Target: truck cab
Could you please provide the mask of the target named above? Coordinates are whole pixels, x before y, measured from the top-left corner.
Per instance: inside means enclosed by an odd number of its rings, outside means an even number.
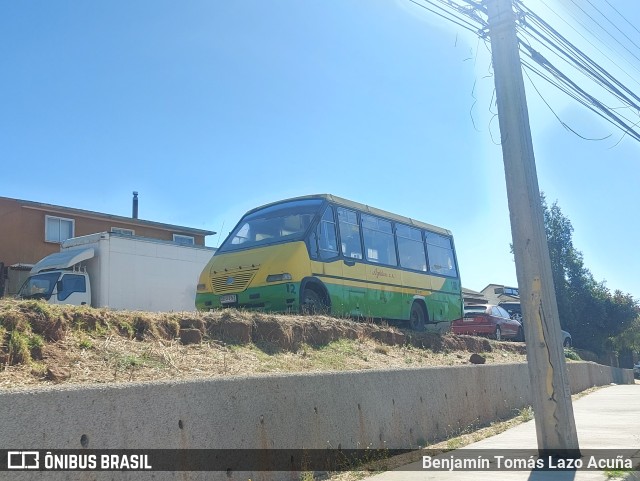
[[[93,248],[64,251],[48,256],[39,262],[32,268],[30,276],[21,287],[18,296],[25,299],[43,299],[52,304],[91,305],[91,286],[89,277],[86,271],[80,267],[81,263],[94,255]]]
[[[19,292],[19,297],[27,299],[43,299],[52,304],[91,305],[91,300],[90,281],[86,272],[74,271],[47,271],[32,276],[27,279]]]

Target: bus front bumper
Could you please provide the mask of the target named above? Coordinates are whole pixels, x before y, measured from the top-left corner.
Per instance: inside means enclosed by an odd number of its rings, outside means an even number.
[[[232,292],[219,295],[212,293],[196,293],[195,305],[198,310],[205,311],[216,309],[230,308],[256,310],[271,312],[298,312],[300,307],[299,298],[299,283],[282,283],[280,284],[270,285],[257,288],[249,288],[241,292]],[[235,296],[235,301],[229,302],[221,302],[229,299],[224,296]]]

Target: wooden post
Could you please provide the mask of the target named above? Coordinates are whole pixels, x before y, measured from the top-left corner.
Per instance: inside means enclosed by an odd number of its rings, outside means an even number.
[[[487,0],[489,26],[499,121],[517,276],[524,323],[529,371],[537,435],[538,449],[541,455],[556,455],[562,457],[576,457],[580,455],[571,400],[571,396],[562,343],[562,339],[538,183],[515,25],[515,18],[511,0]]]

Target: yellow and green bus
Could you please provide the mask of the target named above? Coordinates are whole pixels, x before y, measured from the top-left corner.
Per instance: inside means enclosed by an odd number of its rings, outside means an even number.
[[[246,213],[216,252],[200,276],[196,296],[196,306],[200,311],[229,307],[277,312],[323,312],[336,316],[407,321],[413,330],[447,331],[451,321],[464,315],[461,288],[452,234],[448,230],[331,195],[321,194],[287,199],[256,208]]]

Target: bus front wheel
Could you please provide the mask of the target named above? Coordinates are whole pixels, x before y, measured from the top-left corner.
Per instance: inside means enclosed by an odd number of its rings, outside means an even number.
[[[426,313],[422,305],[417,302],[414,302],[411,308],[409,322],[409,326],[412,330],[419,331],[424,331],[426,324]]]
[[[323,297],[316,291],[309,288],[305,288],[302,298],[302,312],[305,314],[324,314],[328,313],[328,306],[325,301]]]

